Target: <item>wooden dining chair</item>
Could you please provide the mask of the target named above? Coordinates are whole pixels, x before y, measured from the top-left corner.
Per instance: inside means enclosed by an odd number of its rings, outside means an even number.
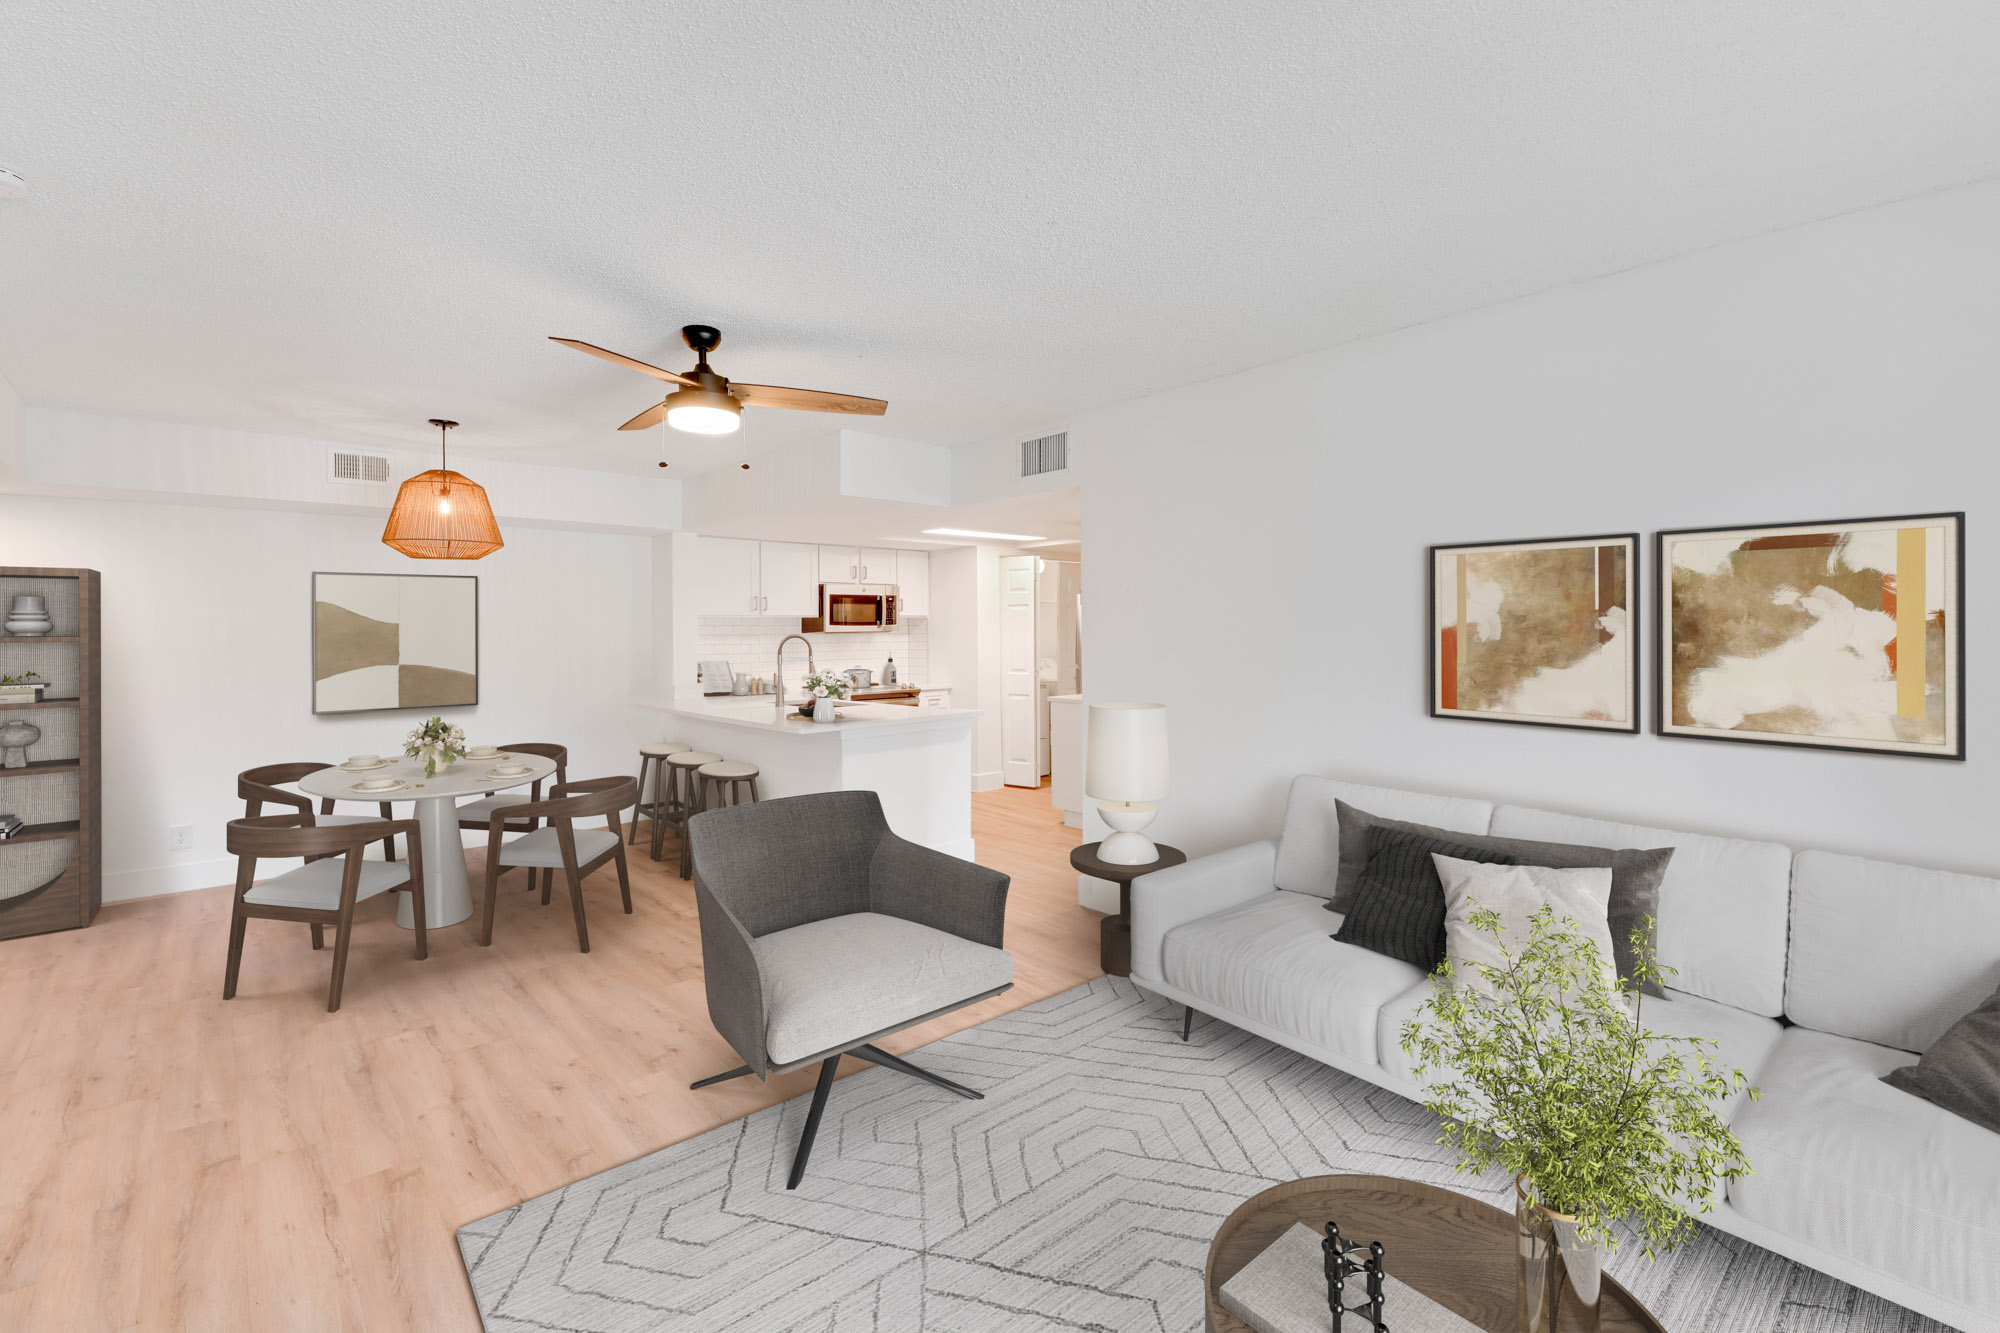
[[[308,774],[335,766],[322,762],[297,762],[265,765],[239,773],[237,796],[245,801],[245,817],[254,819],[262,815],[265,803],[288,805],[302,813],[313,814],[311,799],[300,793],[284,790],[279,784],[294,783]],[[386,801],[378,802],[378,816],[335,815],[335,799],[323,797],[314,825],[321,827],[370,823],[393,819],[391,804]],[[385,859],[390,862],[398,860],[392,836],[383,841]]]
[[[227,824],[227,849],[238,858],[223,998],[235,997],[248,919],[260,918],[309,924],[315,951],[323,946],[323,927],[334,926],[335,938],[328,1013],[340,1007],[355,904],[389,891],[411,891],[417,959],[427,958],[426,912],[420,826],[413,820],[315,825],[315,816],[309,811],[294,814],[246,817]],[[362,855],[370,841],[400,833],[408,837],[409,859],[403,864],[365,861]],[[303,857],[306,864],[260,883],[255,882],[259,859]]]
[[[535,870],[542,870],[542,904],[549,903],[553,871],[560,867],[568,882],[580,952],[590,952],[581,882],[609,859],[615,860],[624,911],[631,915],[633,908],[619,814],[637,801],[636,782],[629,775],[555,784],[548,799],[494,809],[490,818],[485,870],[485,897],[480,940],[483,945],[491,945],[498,881],[507,868],[527,868],[532,885]],[[504,825],[519,817],[545,820],[547,825],[508,842],[503,842]],[[606,816],[608,828],[575,828],[575,820]]]
[[[526,794],[517,791],[485,793],[481,798],[456,806],[460,830],[485,831],[495,810],[541,800],[544,780],[537,778]],[[559,785],[566,780],[567,748],[556,743],[519,743],[499,747],[502,754],[532,754],[555,763],[554,783]],[[540,825],[537,819],[516,817],[510,813],[505,830],[508,834],[533,832]],[[554,870],[544,869],[541,873],[546,901],[547,887]],[[534,887],[536,877],[532,872],[529,877],[529,888]]]

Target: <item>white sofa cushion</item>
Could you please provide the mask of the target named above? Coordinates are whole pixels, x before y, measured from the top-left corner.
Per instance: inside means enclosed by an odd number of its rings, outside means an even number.
[[[877,1034],[1012,982],[1015,963],[1010,953],[885,913],[861,912],[831,917],[757,937],[752,943],[764,989],[767,1057],[775,1065],[787,1064]]]
[[[1186,992],[1359,1061],[1377,1062],[1377,1014],[1381,1004],[1409,989],[1424,976],[1416,966],[1331,939],[1343,917],[1327,912],[1321,897],[1278,890],[1171,930],[1162,950],[1164,981]]]
[[[1661,962],[1677,970],[1668,987],[1773,1018],[1784,1012],[1791,852],[1783,846],[1590,819],[1504,804],[1493,812],[1492,835],[1613,848],[1676,847],[1660,887],[1656,947]]]
[[[1647,1029],[1675,1036],[1705,1038],[1718,1044],[1706,1053],[1712,1061],[1728,1069],[1742,1069],[1753,1085],[1782,1031],[1780,1022],[1696,996],[1669,990],[1667,999],[1646,998],[1641,1009],[1641,1021]],[[1407,1082],[1425,1084],[1436,1081],[1431,1075],[1419,1080],[1414,1069],[1415,1061],[1400,1047],[1402,1027],[1431,993],[1431,983],[1427,980],[1381,1006],[1378,1022],[1378,1042],[1383,1068]],[[1746,1091],[1733,1094],[1720,1108],[1725,1121],[1732,1119],[1748,1097]]]
[[[2000,880],[1928,870],[1819,851],[1803,851],[1795,858],[1785,1013],[1799,1026],[1919,1053],[2000,986]]]
[[[1301,774],[1292,781],[1274,875],[1275,887],[1324,899],[1332,897],[1339,864],[1339,836],[1336,799],[1387,819],[1424,824],[1462,833],[1486,834],[1494,806],[1488,801],[1448,797],[1371,786]]]
[[[1744,1144],[1754,1172],[1731,1185],[1728,1200],[1744,1217],[1977,1310],[2000,1310],[2000,1136],[1880,1082],[1882,1075],[1913,1060],[1905,1051],[1800,1028],[1786,1030],[1759,1076],[1762,1098],[1743,1107],[1732,1127]]]

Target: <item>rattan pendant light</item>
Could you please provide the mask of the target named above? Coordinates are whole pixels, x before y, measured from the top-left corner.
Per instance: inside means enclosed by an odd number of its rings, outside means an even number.
[[[411,477],[402,484],[383,533],[382,542],[408,557],[423,559],[479,559],[504,546],[503,540],[484,488],[444,466],[446,433],[459,423],[441,419],[429,419],[441,432],[440,467]]]

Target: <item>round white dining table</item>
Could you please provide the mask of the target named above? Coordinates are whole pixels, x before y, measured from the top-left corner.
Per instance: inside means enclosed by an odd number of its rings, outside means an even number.
[[[519,754],[506,758],[464,759],[428,778],[419,759],[399,758],[388,766],[357,773],[334,766],[305,775],[296,785],[304,794],[343,802],[411,802],[421,830],[427,930],[457,924],[473,915],[473,903],[455,806],[459,799],[528,785],[555,773],[555,762],[539,755]],[[357,790],[358,783],[385,778],[401,779],[407,786],[386,793]],[[410,896],[399,894],[395,920],[402,928],[415,929]],[[488,772],[498,764],[512,761],[528,766],[527,773],[495,777]],[[336,807],[336,814],[360,813]]]

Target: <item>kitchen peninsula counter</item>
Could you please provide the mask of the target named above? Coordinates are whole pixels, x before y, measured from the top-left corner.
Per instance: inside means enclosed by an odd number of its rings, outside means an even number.
[[[841,720],[827,724],[790,716],[790,707],[780,712],[775,695],[685,697],[648,706],[660,713],[657,739],[681,742],[760,767],[759,794],[765,799],[831,790],[873,790],[879,794],[890,827],[901,837],[971,860],[971,738],[976,709],[918,708],[894,704],[850,703],[840,705]]]

